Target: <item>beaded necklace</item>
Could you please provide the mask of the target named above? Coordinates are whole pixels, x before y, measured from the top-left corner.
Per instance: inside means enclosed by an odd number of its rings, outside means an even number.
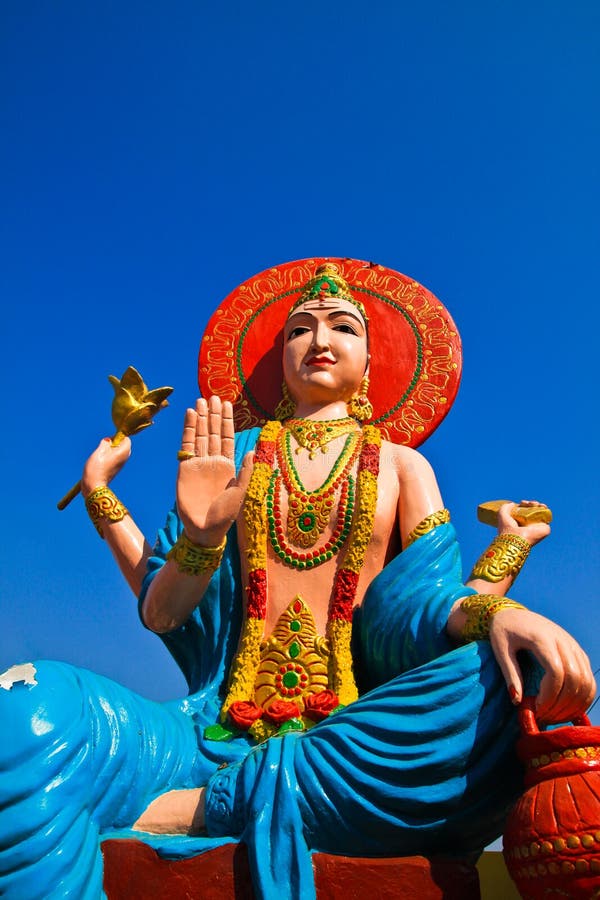
[[[288,543],[283,532],[281,510],[280,512],[281,476],[278,472],[274,472],[270,480],[267,492],[266,503],[270,542],[274,551],[284,563],[299,569],[312,568],[329,560],[337,553],[345,542],[350,531],[354,506],[354,480],[349,473],[340,491],[336,525],[329,539],[318,547],[306,552],[299,552]],[[329,515],[334,502],[333,491],[325,503],[324,512],[327,518],[320,516],[320,511],[313,513],[309,497],[300,497],[294,502],[291,495],[288,502],[291,510],[288,514],[288,534],[293,541],[305,547],[311,545],[302,542],[306,536],[310,537],[316,529],[316,525],[307,536],[303,532],[318,515],[317,523],[325,526],[329,520]],[[297,528],[294,513],[293,505],[302,507],[298,519]]]
[[[324,552],[337,551],[347,536],[351,519],[354,496],[354,483],[350,473],[362,445],[362,436],[360,432],[349,434],[342,450],[326,479],[319,488],[309,491],[302,483],[293,461],[289,431],[282,429],[278,437],[276,451],[280,472],[275,472],[270,484],[267,502],[270,534],[278,533],[277,545],[272,539],[273,547],[278,556],[284,543],[279,500],[282,481],[288,495],[287,534],[292,544],[305,549],[313,546],[328,525],[338,486],[342,485],[338,505],[337,525],[333,536],[321,550],[310,554],[312,559],[316,559]],[[307,555],[294,552],[289,546],[286,555],[296,562],[304,560]],[[344,529],[344,524],[348,519],[348,528]]]
[[[267,566],[268,520],[266,502],[276,457],[276,443],[281,427],[280,422],[268,422],[262,430],[256,447],[253,471],[247,491],[244,509],[248,546],[247,552],[249,565],[246,615],[238,652],[231,666],[227,696],[221,710],[221,721],[226,724],[228,711],[233,704],[251,707],[253,724],[249,724],[248,730],[258,741],[291,728],[302,730],[315,724],[306,717],[291,719],[278,726],[271,724],[267,716],[269,712],[253,702],[267,609]],[[356,510],[352,520],[348,545],[342,565],[335,574],[326,630],[328,649],[328,685],[339,705],[347,705],[358,697],[352,666],[351,643],[352,618],[360,574],[372,533],[376,507],[381,435],[375,426],[364,426],[362,430],[363,439],[358,466],[358,485]],[[232,730],[225,725],[209,726],[205,736],[222,740],[235,734],[240,728],[239,724]]]

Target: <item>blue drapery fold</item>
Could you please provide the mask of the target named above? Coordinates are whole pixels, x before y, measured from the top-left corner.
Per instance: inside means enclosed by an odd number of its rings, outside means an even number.
[[[243,735],[226,744],[204,740],[203,728],[217,720],[229,668],[237,645],[243,614],[235,529],[230,533],[224,562],[187,624],[162,638],[191,686],[188,698],[164,704],[153,703],[100,676],[61,663],[37,662],[37,683],[0,691],[1,733],[12,737],[0,743],[0,893],[5,898],[102,897],[100,840],[118,835],[141,837],[168,857],[190,856],[237,837],[247,842],[257,896],[272,900],[281,896],[314,900],[311,850],[360,855],[475,852],[500,832],[504,813],[521,785],[513,748],[518,726],[500,674],[487,643],[454,648],[445,633],[448,611],[457,598],[466,594],[453,526],[443,525],[416,541],[375,578],[354,621],[358,682],[368,690],[359,700],[304,734],[289,734],[254,748]],[[151,837],[127,830],[151,800],[164,791],[207,784],[207,838]],[[174,511],[159,534],[145,581],[142,598],[182,527]],[[253,447],[257,429],[236,437],[237,460]]]

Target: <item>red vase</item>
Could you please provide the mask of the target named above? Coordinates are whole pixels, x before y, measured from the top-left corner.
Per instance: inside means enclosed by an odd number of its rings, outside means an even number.
[[[568,898],[600,898],[600,728],[592,726],[588,717],[583,716],[570,725],[543,732],[539,732],[533,710],[533,698],[527,698],[519,712],[522,735],[517,745],[517,752],[525,767],[525,792],[515,805],[508,818],[504,835],[504,857],[508,870],[524,900],[564,900]]]

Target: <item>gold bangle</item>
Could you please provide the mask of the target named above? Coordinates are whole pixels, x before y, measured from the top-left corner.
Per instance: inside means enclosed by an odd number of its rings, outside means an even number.
[[[127,509],[118,499],[111,489],[106,486],[101,486],[94,489],[88,496],[85,501],[87,511],[100,536],[104,539],[101,523],[103,519],[112,522],[121,521],[128,513]]]
[[[406,546],[408,546],[420,537],[426,534],[438,525],[445,524],[450,522],[450,512],[446,508],[435,512],[429,515],[425,518],[412,530],[409,533],[406,540]]]
[[[467,614],[467,619],[462,631],[463,640],[467,642],[488,639],[491,619],[498,611],[510,608],[523,610],[527,608],[509,598],[490,594],[475,594],[467,597],[463,600],[460,608]]]
[[[508,577],[516,578],[527,558],[531,549],[531,544],[523,538],[515,534],[505,533],[496,536],[488,548],[480,557],[473,568],[470,579],[480,578],[490,582],[496,583]]]
[[[214,572],[219,567],[226,544],[226,536],[217,547],[201,546],[193,543],[183,532],[167,554],[167,559],[172,560],[176,563],[179,571],[183,574],[197,576],[207,572]]]

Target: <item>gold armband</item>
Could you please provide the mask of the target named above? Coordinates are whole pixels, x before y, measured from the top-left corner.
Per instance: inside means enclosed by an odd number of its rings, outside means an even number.
[[[104,538],[101,523],[103,519],[112,522],[121,521],[128,513],[127,508],[121,503],[113,492],[107,486],[101,486],[94,489],[88,496],[85,501],[87,511],[101,538]]]
[[[226,544],[226,536],[218,547],[201,546],[193,543],[183,532],[167,555],[167,559],[172,560],[176,563],[179,571],[183,574],[197,576],[207,572],[213,573],[219,567]]]
[[[446,508],[435,512],[429,515],[420,522],[407,536],[406,546],[408,546],[418,538],[426,534],[439,525],[450,522],[450,513]]]
[[[523,610],[527,608],[509,598],[490,594],[475,594],[465,598],[461,604],[461,609],[467,614],[467,619],[462,631],[463,640],[467,642],[488,639],[491,618],[499,611],[510,608]]]
[[[496,583],[511,576],[515,579],[524,564],[531,549],[531,543],[517,535],[506,533],[496,536],[488,548],[480,557],[476,563],[471,574],[470,579],[480,578],[490,582]]]

